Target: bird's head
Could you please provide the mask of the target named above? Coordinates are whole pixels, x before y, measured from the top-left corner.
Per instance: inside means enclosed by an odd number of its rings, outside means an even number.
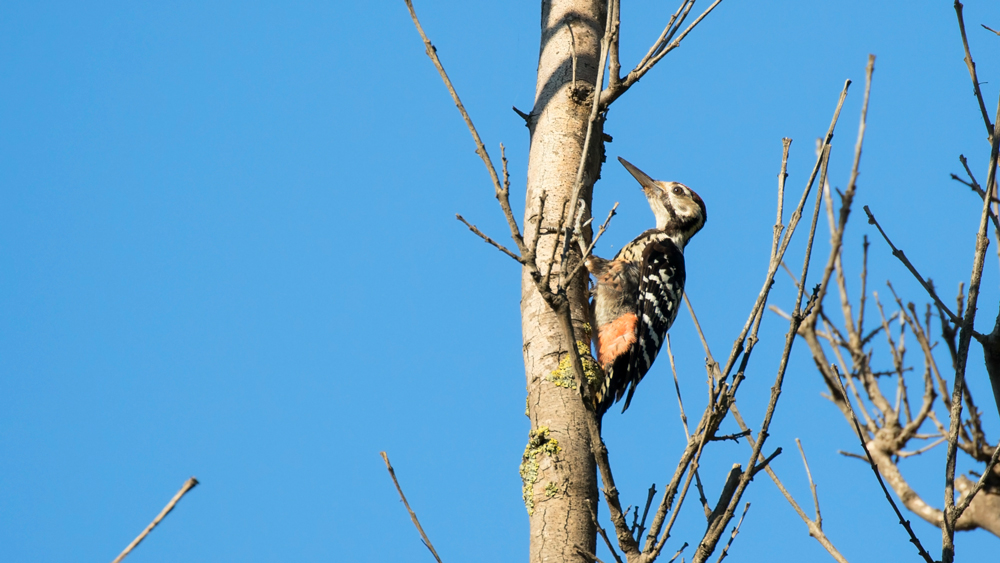
[[[683,184],[676,182],[656,181],[620,156],[619,160],[624,166],[641,185],[656,219],[656,228],[672,236],[681,248],[702,228],[707,218],[706,206],[698,194]]]

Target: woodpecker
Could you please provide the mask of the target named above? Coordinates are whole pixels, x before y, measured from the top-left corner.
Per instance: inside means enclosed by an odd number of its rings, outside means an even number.
[[[705,205],[700,196],[685,185],[675,182],[656,181],[620,156],[621,163],[641,185],[656,219],[656,227],[645,231],[620,250],[611,261],[590,255],[585,263],[596,282],[592,292],[592,324],[597,330],[597,357],[606,375],[596,395],[596,408],[600,416],[628,392],[622,412],[627,409],[637,385],[650,368],[676,316],[684,290],[685,278],[684,249],[687,243],[703,226],[707,217]]]

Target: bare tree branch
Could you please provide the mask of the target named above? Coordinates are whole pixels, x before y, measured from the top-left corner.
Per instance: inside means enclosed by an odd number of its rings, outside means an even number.
[[[438,71],[474,140],[476,147],[476,152],[484,162],[495,189],[496,196],[500,203],[508,223],[515,242],[522,254],[524,254],[523,241],[513,213],[510,207],[507,192],[501,184],[497,172],[479,135],[470,117],[460,99],[438,56],[437,51],[425,33],[418,19],[411,0],[404,0],[414,23],[424,43],[426,53]]]
[[[910,538],[910,542],[915,545],[919,553],[926,563],[935,563],[933,559],[923,547],[919,540],[913,531],[909,521],[904,518],[885,485],[877,465],[873,459],[867,445],[867,440],[861,429],[860,424],[848,399],[847,404],[850,411],[851,418],[854,425],[861,444],[867,457],[868,462],[880,485],[886,497],[896,514],[900,523],[907,532]],[[840,373],[835,364],[831,367],[836,373],[845,397],[846,397],[846,389],[843,389],[843,385]]]
[[[609,52],[609,86],[615,86],[621,81],[620,74],[621,65],[620,62],[620,0],[610,0],[609,5],[609,9],[613,12],[611,25],[612,27],[611,42]]]
[[[819,516],[819,506],[816,500],[817,516],[816,520],[811,520],[805,513],[785,487],[771,467],[767,466],[765,470],[785,498],[807,526],[810,536],[814,537],[829,554],[839,563],[847,563],[846,559],[836,548],[822,530],[822,522]],[[734,417],[741,429],[748,429],[739,411],[734,403],[732,410]],[[753,449],[754,443],[752,436],[748,438],[747,444]]]
[[[415,513],[411,508],[399,484],[386,452],[383,451],[379,453],[383,459],[399,495],[421,537],[422,541],[432,554],[437,562],[441,563],[441,560],[431,542],[421,526]]]
[[[607,548],[614,558],[617,563],[622,563],[621,559],[607,535],[606,532],[597,519],[596,513],[592,510],[591,515],[595,526],[599,534],[604,541]],[[595,556],[594,560],[599,561]]]
[[[607,108],[658,63],[667,54],[678,47],[683,40],[722,0],[716,0],[675,39],[667,44],[684,20],[694,4],[694,0],[684,0],[681,6],[671,19],[661,36],[642,60],[624,79],[611,85],[601,93],[600,102],[602,107]],[[678,14],[682,14],[677,22]]]
[[[920,274],[905,255],[903,251],[899,249],[893,244],[866,204],[863,208],[868,217],[868,223],[875,225],[886,242],[892,250],[893,256],[900,260],[903,264],[916,278],[941,310],[948,315],[949,320],[957,325],[961,324],[962,320],[953,313],[943,302],[937,295],[933,288]]]
[[[962,502],[955,508],[955,522],[959,519],[986,483],[997,464],[1000,457],[1000,445],[994,448],[994,452],[975,487],[967,494],[963,497]]]
[[[801,455],[812,493],[816,514],[815,522],[820,528],[822,524],[822,520],[818,498],[817,488],[813,480],[809,466],[800,440],[797,437],[795,440]]]
[[[655,483],[650,486],[647,494],[647,498],[640,523],[636,527],[634,524],[632,534],[636,541],[638,543],[645,529],[645,524],[649,510],[656,493]]]
[[[840,290],[841,300],[849,333],[853,332],[853,317],[847,295],[846,284],[840,264],[841,248],[845,227],[850,214],[856,188],[863,143],[866,129],[867,114],[874,69],[875,55],[869,54],[866,70],[866,81],[859,126],[852,167],[847,189],[842,196],[838,220],[835,225],[832,219],[833,208],[828,181],[821,184],[825,196],[832,235],[830,256],[825,267],[817,294],[817,299],[821,302],[825,296],[832,273],[836,270],[838,286]],[[815,313],[805,320],[806,324],[815,324],[821,310],[818,306]]]
[[[814,166],[800,200],[791,217],[783,238],[778,237],[782,228],[779,218],[765,282],[742,331],[735,341],[725,370],[719,372],[718,381],[710,384],[710,401],[679,462],[673,477],[667,486],[649,532],[643,552],[645,561],[652,561],[661,551],[668,537],[677,511],[664,528],[663,524],[676,496],[685,472],[697,470],[697,461],[701,454],[706,437],[714,434],[719,424],[728,412],[757,339],[756,335],[762,318],[762,312],[773,283],[774,277],[801,216],[804,206],[824,160],[820,155]],[[850,84],[848,79],[839,98],[829,129],[824,137],[823,146],[828,147]],[[699,549],[694,557],[703,559],[709,556],[723,530],[719,528],[711,532],[711,538],[706,534],[710,546],[703,541],[704,547]],[[779,175],[779,193],[783,193],[788,146],[790,142],[787,138],[783,141],[784,153],[782,169]],[[742,353],[742,360],[730,388],[726,382],[727,377]],[[677,503],[682,503],[692,478],[689,473]],[[728,509],[723,518],[718,521],[724,527],[733,516]],[[716,383],[721,387],[716,390]]]
[[[154,519],[111,563],[120,563],[167,515],[171,512],[182,497],[199,483],[195,477],[191,477],[183,484],[181,488]]]
[[[975,253],[964,316],[959,335],[958,353],[953,386],[952,405],[945,473],[945,506],[942,527],[944,538],[942,550],[942,562],[951,563],[954,558],[954,533],[957,520],[954,496],[954,473],[958,434],[961,422],[962,401],[965,383],[965,373],[971,339],[975,335],[974,326],[984,261],[989,240],[986,234],[987,222],[990,206],[990,197],[985,197],[983,203],[983,208],[976,240]],[[994,129],[991,139],[991,152],[988,177],[985,191],[988,196],[995,193],[996,172],[1000,142],[1000,99],[998,99]],[[988,369],[995,392],[1000,386],[1000,374]],[[997,395],[997,408],[1000,413],[1000,395]]]
[[[588,118],[582,151],[573,187],[569,201],[571,210],[576,210],[583,182],[583,175],[591,150],[591,140],[594,126],[600,114],[600,93],[603,87],[608,55],[613,31],[612,26],[614,10],[608,6],[604,37],[601,43],[600,65],[598,71],[593,92],[593,101],[590,114]],[[572,233],[580,230],[578,219],[579,215],[573,213],[574,223],[564,228],[564,236],[560,268],[560,288],[566,286],[572,278],[567,278],[566,274]],[[579,269],[579,265],[574,271],[574,275]]]
[[[965,62],[969,71],[974,88],[974,92],[986,127],[989,140],[992,144],[993,132],[994,127],[989,118],[988,114],[980,88],[980,83],[976,71],[976,66],[972,58],[967,39],[963,15],[963,5],[959,0],[955,0],[954,4],[965,52]]]
[[[569,284],[584,266],[586,260],[591,254],[597,243],[606,230],[611,220],[616,214],[616,210],[619,204],[617,201],[610,211],[605,221],[600,227],[598,231],[594,236],[591,242],[586,248],[582,248],[582,253],[580,261],[574,268],[566,279]]]
[[[494,240],[485,234],[475,226],[466,221],[460,214],[456,214],[456,218],[461,222],[467,226],[470,230],[481,238],[487,243],[493,246],[519,263],[524,265],[524,261],[522,258]]]
[[[730,537],[723,549],[716,563],[721,563],[728,554],[728,550],[734,541],[747,512],[750,506],[749,501],[745,505],[742,515],[737,524],[733,529]]]

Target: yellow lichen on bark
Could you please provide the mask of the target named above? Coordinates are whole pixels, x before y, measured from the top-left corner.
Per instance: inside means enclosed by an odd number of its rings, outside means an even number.
[[[561,450],[557,440],[549,437],[549,428],[544,426],[529,432],[529,439],[525,449],[519,471],[523,482],[522,496],[529,515],[534,514],[534,487],[538,478],[540,456],[545,455],[554,456]],[[546,486],[546,496],[550,497],[555,495],[548,495],[550,487]]]
[[[604,376],[600,366],[590,353],[590,347],[587,343],[578,340],[576,343],[585,375],[592,389],[596,390],[598,383]],[[577,386],[570,356],[566,354],[561,360],[557,367],[543,379],[557,386],[575,390]]]

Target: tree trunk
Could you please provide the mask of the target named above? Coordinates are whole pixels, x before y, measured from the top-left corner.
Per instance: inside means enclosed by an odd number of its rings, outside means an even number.
[[[521,303],[524,359],[527,384],[527,412],[532,426],[521,469],[525,499],[530,521],[530,562],[589,561],[581,552],[594,553],[596,540],[597,480],[584,408],[556,313],[541,299],[530,276],[523,274]],[[568,205],[580,161],[594,92],[607,7],[600,0],[542,0],[542,28],[535,103],[528,122],[531,133],[524,226],[528,245],[539,235],[533,224],[540,224],[541,238],[538,245],[538,266],[543,273],[554,260],[552,279],[557,278],[561,248],[557,231],[564,208],[567,222],[573,220],[574,210]],[[586,275],[579,275],[567,290],[577,340],[589,349],[589,330],[586,297]],[[593,183],[599,175],[602,158],[602,131],[600,121],[594,128],[580,196],[589,210]],[[540,212],[544,214],[541,223],[532,223]],[[574,247],[573,265],[580,256]]]

